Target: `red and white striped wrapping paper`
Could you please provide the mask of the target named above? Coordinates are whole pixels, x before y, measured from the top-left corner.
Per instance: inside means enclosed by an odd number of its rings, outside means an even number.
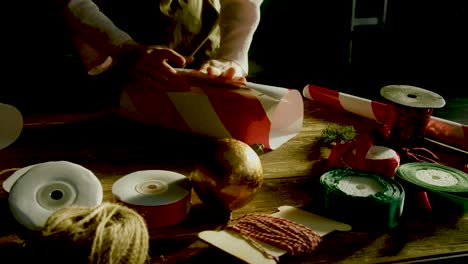
[[[216,138],[223,138],[228,137],[237,139],[249,144],[263,144],[266,149],[275,149],[296,135],[302,127],[303,119],[303,98],[299,90],[272,86],[248,82],[241,86],[231,85],[218,85],[208,81],[204,84],[199,82],[186,91],[166,91],[137,82],[132,83],[125,88],[121,96],[121,109],[123,114],[129,118],[149,124],[180,131],[204,135]]]
[[[305,98],[312,100],[365,117],[376,121],[383,124],[385,122],[386,112],[389,111],[389,107],[384,103],[363,98],[325,88],[309,84],[303,88],[303,94]],[[425,137],[444,144],[467,151],[468,151],[468,126],[466,125],[436,117],[431,116],[428,124],[425,129]]]

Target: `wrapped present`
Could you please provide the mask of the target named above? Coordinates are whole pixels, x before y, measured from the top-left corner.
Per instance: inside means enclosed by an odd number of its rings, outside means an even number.
[[[157,87],[142,80],[136,80],[125,87],[121,96],[121,113],[127,117],[147,124],[159,126],[165,128],[217,138],[234,138],[242,141],[250,145],[261,144],[267,149],[275,149],[296,135],[302,127],[303,119],[303,98],[299,90],[272,86],[249,82],[223,82],[218,79],[208,77],[199,73],[179,70],[180,74],[189,85],[186,89],[169,90],[165,87]]]

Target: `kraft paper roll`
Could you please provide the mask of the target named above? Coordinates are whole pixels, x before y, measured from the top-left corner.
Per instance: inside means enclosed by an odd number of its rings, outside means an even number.
[[[112,186],[112,192],[116,201],[134,209],[143,216],[146,220],[148,228],[157,228],[175,225],[180,223],[187,217],[191,207],[191,182],[189,178],[181,174],[175,172],[163,170],[144,170],[131,173],[117,180]]]
[[[41,230],[44,226],[49,216],[56,211],[62,208],[74,205],[81,206],[95,206],[101,204],[103,197],[103,191],[100,182],[96,176],[89,170],[80,165],[66,161],[50,161],[29,166],[17,171],[8,178],[3,185],[6,191],[9,191],[9,202],[10,210],[15,219],[22,225],[29,229],[37,231]]]
[[[448,211],[462,214],[466,214],[468,211],[468,174],[454,168],[440,164],[421,162],[414,162],[401,165],[397,170],[396,175],[397,179],[401,180],[405,186],[413,187],[412,190],[419,191],[426,191],[431,208],[435,211]]]
[[[21,133],[23,126],[23,118],[19,110],[14,107],[14,106],[7,104],[0,103],[0,150],[10,145],[17,140]]]
[[[328,213],[336,219],[350,224],[354,224],[358,226],[367,226],[386,229],[396,227],[401,221],[403,211],[405,196],[405,192],[401,184],[391,178],[372,173],[348,169],[336,169],[325,173],[320,177],[320,181],[324,195],[324,206]]]

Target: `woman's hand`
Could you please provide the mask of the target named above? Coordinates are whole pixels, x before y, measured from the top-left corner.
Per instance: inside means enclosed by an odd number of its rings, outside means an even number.
[[[210,77],[217,77],[230,80],[241,82],[245,82],[246,80],[244,72],[242,68],[236,63],[232,61],[224,60],[207,60],[201,67],[199,71],[206,74]]]
[[[160,89],[168,91],[185,91],[189,89],[189,85],[177,73],[174,67],[179,68],[192,61],[192,58],[183,56],[171,49],[158,46],[151,46],[146,48],[137,59],[131,71],[132,76],[136,78],[139,82],[143,82],[145,85],[152,86],[156,89]]]

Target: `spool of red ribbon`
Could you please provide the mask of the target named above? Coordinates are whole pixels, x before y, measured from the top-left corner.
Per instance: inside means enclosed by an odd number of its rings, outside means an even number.
[[[391,108],[387,113],[384,123],[384,128],[388,134],[391,144],[399,148],[411,148],[417,146],[421,146],[425,135],[425,130],[430,120],[434,108],[439,108],[445,106],[445,100],[439,95],[433,92],[417,87],[406,85],[389,85],[382,88],[380,92],[383,97],[391,102],[387,105]]]
[[[175,225],[180,223],[187,217],[191,207],[191,183],[189,178],[181,174],[175,172],[162,170],[145,170],[131,173],[121,178],[114,183],[112,187],[112,192],[116,201],[129,207],[134,209],[144,217],[149,228],[158,228]]]

